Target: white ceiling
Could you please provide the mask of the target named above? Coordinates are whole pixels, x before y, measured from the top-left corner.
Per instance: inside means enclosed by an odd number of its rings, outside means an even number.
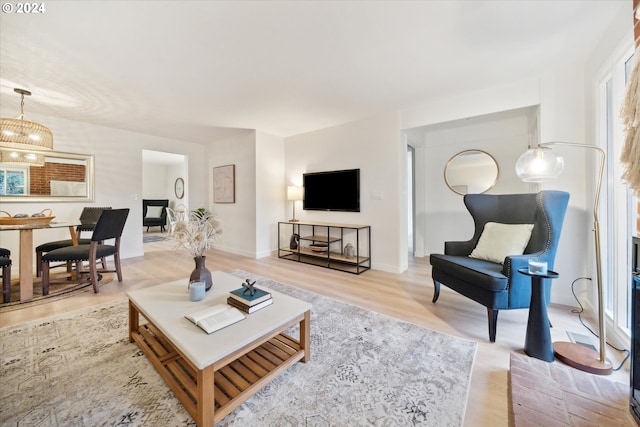
[[[628,8],[631,22],[632,0],[502,1],[137,1],[45,1],[46,12],[36,15],[0,13],[0,111],[3,117],[18,115],[19,99],[12,88],[25,87],[34,93],[26,102],[26,115],[32,112],[204,144],[242,129],[256,129],[279,136],[290,136],[355,120],[380,112],[407,108],[434,99],[536,76],[552,65],[585,57],[602,36],[617,13]]]

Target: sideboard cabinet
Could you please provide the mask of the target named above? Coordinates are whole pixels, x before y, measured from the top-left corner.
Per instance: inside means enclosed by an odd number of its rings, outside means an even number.
[[[339,224],[315,222],[288,222],[278,222],[278,257],[285,259],[324,267],[356,274],[360,274],[371,268],[371,227],[367,225]]]

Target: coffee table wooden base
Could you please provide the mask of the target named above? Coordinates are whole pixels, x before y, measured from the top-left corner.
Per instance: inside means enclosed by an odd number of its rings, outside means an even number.
[[[163,378],[174,394],[193,418],[198,426],[213,426],[292,365],[299,361],[305,362],[309,360],[310,312],[308,311],[284,325],[276,331],[271,331],[253,342],[215,363],[202,369],[197,368],[150,322],[146,319],[146,323],[140,325],[140,317],[144,318],[133,302],[129,301],[129,334],[130,342],[136,342],[140,348]],[[300,339],[296,340],[282,332],[298,322],[300,326]]]

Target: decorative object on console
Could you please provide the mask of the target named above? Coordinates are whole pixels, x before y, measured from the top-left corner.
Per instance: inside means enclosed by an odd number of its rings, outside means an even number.
[[[292,249],[297,249],[298,247],[300,236],[296,233],[294,233],[291,235],[289,248]]]
[[[565,142],[549,142],[539,144],[536,148],[530,149],[518,158],[516,165],[516,173],[524,182],[541,182],[556,179],[563,170],[564,160],[548,147],[554,145],[593,149],[600,153],[600,162],[593,210],[595,254],[597,283],[599,337],[599,353],[577,343],[565,342],[554,342],[554,350],[558,359],[578,369],[595,374],[604,375],[612,374],[612,365],[606,358],[606,335],[604,319],[604,310],[600,237],[598,213],[600,193],[606,159],[606,155],[603,149],[594,145]]]
[[[235,165],[228,165],[224,166],[216,167],[213,170],[214,201],[214,203],[235,203]]]
[[[291,220],[290,218],[290,222],[295,222],[299,221],[295,218],[295,206],[297,201],[303,200],[304,191],[303,187],[297,186],[287,186],[287,200],[292,201],[293,211],[293,215]]]
[[[30,121],[24,120],[24,97],[32,95],[30,91],[23,89],[15,88],[13,91],[21,95],[20,115],[16,118],[4,118],[0,119],[0,146],[5,147],[12,148],[33,149],[37,150],[42,149],[49,150],[53,150],[53,136],[51,131],[46,127],[40,124]]]
[[[352,244],[351,243],[347,243],[344,248],[344,254],[346,258],[351,259],[355,257],[355,250]]]
[[[314,252],[320,253],[324,253],[328,251],[328,244],[326,243],[316,243],[309,244],[309,248]]]
[[[196,266],[190,276],[190,281],[205,281],[207,292],[212,286],[211,272],[206,268],[205,264],[206,258],[204,254],[206,250],[212,248],[219,239],[223,231],[222,223],[216,215],[203,208],[199,208],[191,212],[188,219],[178,220],[172,227],[169,237],[175,244],[176,248],[182,248],[187,250],[193,257]]]

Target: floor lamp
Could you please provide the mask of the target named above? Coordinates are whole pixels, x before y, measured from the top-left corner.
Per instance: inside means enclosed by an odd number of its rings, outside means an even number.
[[[555,145],[577,147],[597,150],[600,154],[600,164],[593,211],[597,285],[599,336],[599,352],[579,344],[568,342],[554,342],[553,347],[557,358],[567,364],[581,370],[595,374],[604,375],[612,374],[612,365],[606,358],[606,335],[604,319],[604,309],[602,275],[602,266],[598,210],[600,194],[606,157],[605,151],[595,145],[564,142],[541,143],[537,148],[530,149],[519,158],[516,164],[516,173],[524,182],[540,182],[557,178],[562,171],[564,164],[562,157],[554,153],[549,147]]]
[[[299,186],[287,186],[287,200],[292,201],[293,207],[293,217],[288,222],[299,222],[295,217],[295,205],[297,200],[303,200],[303,187]]]

